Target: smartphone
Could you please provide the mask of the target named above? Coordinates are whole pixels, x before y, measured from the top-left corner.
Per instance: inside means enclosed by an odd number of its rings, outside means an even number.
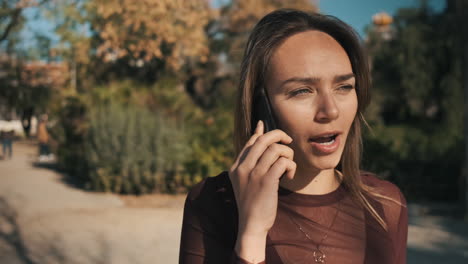
[[[255,131],[255,129],[259,120],[262,120],[264,124],[264,133],[271,131],[278,128],[277,126],[276,119],[272,110],[270,102],[266,93],[263,87],[256,96],[254,96],[253,104],[252,121],[251,128],[252,126],[252,135]]]
[[[264,133],[271,131],[278,128],[277,125],[276,119],[269,100],[267,95],[264,89],[260,89],[260,91],[257,96],[254,96],[253,104],[252,123],[252,136],[255,131],[255,127],[256,127],[259,120],[262,120],[264,124]],[[280,181],[286,175],[286,171],[280,178]]]

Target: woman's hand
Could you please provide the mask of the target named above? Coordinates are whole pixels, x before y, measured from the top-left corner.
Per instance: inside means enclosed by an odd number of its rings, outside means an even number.
[[[293,140],[286,133],[280,130],[274,130],[264,134],[264,127],[261,121],[257,125],[255,132],[246,144],[229,171],[229,175],[233,188],[237,204],[239,217],[238,234],[236,246],[236,250],[239,256],[254,256],[251,254],[243,254],[246,250],[252,252],[252,246],[257,246],[260,242],[263,256],[265,249],[264,242],[269,229],[272,227],[276,217],[278,201],[278,191],[280,178],[284,173],[291,180],[294,176],[296,168],[296,164],[293,160],[293,150],[289,147],[282,144],[290,144]],[[255,259],[262,260],[261,255],[255,254]]]

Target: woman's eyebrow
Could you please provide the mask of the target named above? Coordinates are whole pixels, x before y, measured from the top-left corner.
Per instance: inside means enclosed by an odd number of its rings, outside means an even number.
[[[308,83],[313,84],[321,82],[321,78],[317,77],[293,77],[286,80],[281,83],[280,88],[289,83],[295,83],[293,82],[300,83]],[[346,81],[347,80],[355,77],[355,73],[347,73],[349,74],[338,75],[334,76],[333,81],[334,83]]]
[[[289,83],[308,83],[312,84],[317,83],[321,81],[321,79],[317,77],[293,77],[286,80],[281,83],[280,88]]]
[[[355,74],[353,73],[347,73],[349,74],[339,75],[335,76],[333,80],[334,83],[346,81],[347,80],[355,77]]]

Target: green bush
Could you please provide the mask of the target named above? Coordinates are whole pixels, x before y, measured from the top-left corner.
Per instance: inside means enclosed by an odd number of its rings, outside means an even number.
[[[234,153],[232,141],[233,135],[233,113],[219,109],[211,114],[206,112],[202,117],[190,120],[186,123],[190,132],[190,140],[189,145],[193,154],[187,157],[185,164],[185,178],[190,180],[185,182],[188,187],[200,181],[204,178],[211,176],[215,176],[222,171],[229,169],[234,160]]]
[[[60,167],[72,176],[73,181],[88,190],[138,194],[155,192],[170,193],[185,191],[206,177],[214,176],[229,168],[234,158],[232,139],[233,129],[232,106],[220,99],[218,107],[206,112],[196,105],[175,80],[168,78],[150,86],[130,81],[122,81],[94,87],[89,93],[67,98],[59,109],[60,117],[56,134],[59,142],[58,155]]]
[[[136,106],[120,106],[116,104],[109,104],[91,110],[89,114],[89,127],[85,144],[87,156],[86,158],[89,172],[89,189],[119,193],[133,193],[138,194],[156,192],[176,192],[182,185],[183,163],[190,150],[189,150],[183,126],[179,125],[175,122],[164,118],[159,113],[154,113]]]
[[[86,158],[87,156],[85,147],[86,135],[88,128],[88,122],[86,118],[88,109],[88,107],[82,98],[74,96],[70,96],[65,98],[64,102],[58,112],[58,125],[54,126],[53,131],[51,131],[58,143],[57,154],[59,169],[68,173],[72,178],[74,183],[80,185],[89,181],[89,176]]]

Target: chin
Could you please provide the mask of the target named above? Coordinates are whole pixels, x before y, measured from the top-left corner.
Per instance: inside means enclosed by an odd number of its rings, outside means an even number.
[[[308,166],[314,168],[318,170],[327,170],[334,169],[338,166],[341,159],[341,152],[337,152],[330,155],[318,156],[308,153],[309,156],[306,159]]]
[[[310,166],[317,169],[318,170],[327,170],[334,169],[338,166],[339,162],[339,160],[326,160],[320,159],[318,160],[314,159],[309,162]]]

